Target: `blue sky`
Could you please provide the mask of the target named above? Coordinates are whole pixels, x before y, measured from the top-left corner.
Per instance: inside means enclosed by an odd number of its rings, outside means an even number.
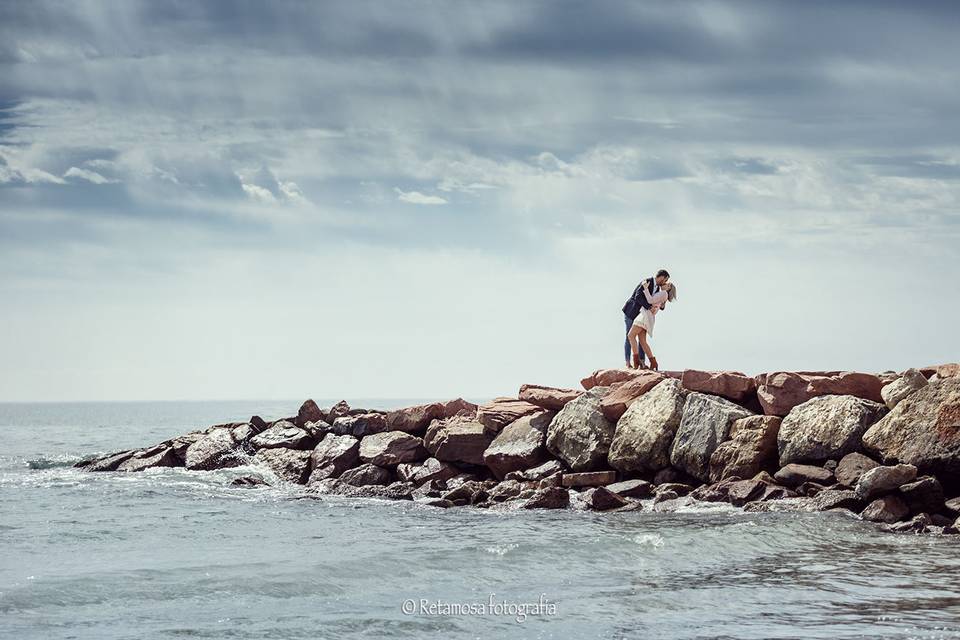
[[[572,386],[590,370],[621,363],[622,303],[641,276],[667,266],[678,285],[679,300],[659,318],[653,347],[664,368],[886,370],[958,360],[960,177],[959,9],[951,2],[138,2],[12,2],[0,4],[0,349],[0,400],[489,396],[514,393],[522,381]]]

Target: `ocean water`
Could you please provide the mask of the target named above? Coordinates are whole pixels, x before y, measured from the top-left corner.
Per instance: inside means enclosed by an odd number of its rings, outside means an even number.
[[[467,508],[442,510],[400,502],[338,498],[305,499],[298,487],[230,488],[229,480],[252,469],[193,472],[165,469],[136,474],[84,474],[68,466],[84,455],[149,444],[198,427],[259,414],[269,418],[290,414],[297,402],[1,404],[0,422],[0,638],[272,638],[652,638],[960,638],[960,538],[886,534],[840,514],[746,513],[721,504],[669,514],[645,511],[606,515],[571,511],[497,513]],[[396,403],[367,401],[366,405],[387,408]]]

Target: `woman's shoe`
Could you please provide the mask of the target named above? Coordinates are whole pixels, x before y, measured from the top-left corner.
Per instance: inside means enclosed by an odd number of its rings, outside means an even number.
[[[633,352],[632,357],[633,368],[636,369],[640,367],[640,357],[638,353],[634,353]]]
[[[655,357],[651,357],[650,360],[650,369],[656,371],[659,369],[657,360]]]

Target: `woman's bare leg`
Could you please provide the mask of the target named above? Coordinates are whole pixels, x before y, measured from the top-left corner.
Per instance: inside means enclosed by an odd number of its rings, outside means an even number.
[[[652,352],[647,339],[647,333],[645,329],[640,329],[638,336],[638,341],[640,345],[650,362],[650,368],[654,370],[658,370],[658,363]]]
[[[639,362],[640,344],[638,339],[641,334],[645,334],[645,330],[637,325],[632,325],[628,335],[628,339],[631,349],[634,363]],[[635,368],[636,368],[636,365],[631,365]]]

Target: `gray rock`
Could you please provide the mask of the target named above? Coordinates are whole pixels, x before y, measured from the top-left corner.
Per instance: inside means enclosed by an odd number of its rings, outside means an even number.
[[[311,465],[313,469],[309,480],[311,484],[327,478],[338,478],[342,473],[356,464],[359,459],[359,452],[360,442],[352,436],[346,435],[338,436],[332,433],[326,435],[316,446],[311,455]]]
[[[826,469],[812,465],[794,464],[787,464],[774,474],[774,479],[779,483],[791,488],[797,487],[806,482],[815,482],[822,485],[826,485],[832,482],[834,478],[833,473]]]
[[[289,482],[302,484],[306,482],[310,469],[310,451],[284,448],[269,448],[260,450],[253,456],[253,462],[267,467],[278,477]]]
[[[339,435],[351,435],[357,438],[362,438],[366,436],[387,431],[388,429],[385,414],[372,412],[355,415],[346,415],[340,416],[333,420],[330,427],[330,432]]]
[[[589,509],[597,511],[606,511],[623,507],[627,505],[629,501],[617,494],[610,491],[604,487],[595,487],[586,490],[580,494],[580,499]]]
[[[912,465],[900,464],[891,466],[878,466],[863,473],[854,488],[858,496],[865,501],[894,490],[904,484],[912,482],[917,476],[917,468]]]
[[[325,414],[312,399],[308,399],[301,405],[295,422],[296,426],[302,427],[311,422],[316,422],[325,421]]]
[[[612,471],[597,471],[595,472],[567,473],[561,474],[560,485],[566,487],[576,487],[599,486],[610,484],[616,480],[616,472]]]
[[[687,396],[682,418],[671,449],[670,458],[671,465],[704,482],[709,481],[709,465],[711,457],[719,445],[726,440],[733,422],[754,414],[727,399],[691,391]]]
[[[868,451],[879,455],[884,462],[899,462],[915,465],[921,473],[934,475],[942,479],[960,477],[960,377],[949,377],[929,384],[900,402],[892,411],[864,434],[863,442]]]
[[[181,466],[181,461],[174,453],[173,449],[168,446],[158,446],[136,454],[125,460],[117,467],[116,471],[132,472],[136,472],[145,470],[149,468],[162,467],[176,467]]]
[[[523,416],[503,427],[483,454],[484,463],[488,466],[497,478],[502,478],[511,472],[535,467],[546,461],[549,456],[545,444],[548,427],[556,414],[549,411],[539,411],[532,414]]]
[[[761,471],[774,468],[778,461],[777,438],[782,418],[776,416],[754,415],[734,421],[730,430],[729,439],[719,445],[710,457],[709,473],[710,481],[714,482],[729,477],[751,478]]]
[[[480,480],[468,480],[445,493],[442,497],[455,505],[460,506],[470,504],[477,504],[488,499],[489,495],[488,486]]]
[[[881,497],[868,504],[860,514],[863,519],[878,522],[893,523],[906,517],[909,513],[909,509],[900,497],[892,494]]]
[[[653,486],[651,483],[641,479],[635,479],[631,480],[627,480],[606,485],[606,489],[623,497],[636,498],[641,498],[649,496],[653,493]]]
[[[850,453],[843,457],[840,461],[835,471],[835,475],[838,482],[847,487],[855,487],[861,475],[865,472],[880,465],[880,464],[862,453]]]
[[[394,466],[403,463],[417,462],[428,458],[428,453],[424,447],[422,439],[401,431],[388,431],[366,436],[360,441],[359,457],[362,461],[384,467]]]
[[[609,391],[609,387],[595,387],[568,403],[553,419],[548,429],[546,442],[548,450],[563,461],[574,471],[590,471],[603,468],[607,463],[607,456],[616,426],[607,420],[601,412],[600,402],[605,394]]]
[[[556,460],[550,460],[536,467],[522,471],[518,471],[512,472],[506,475],[505,479],[515,479],[521,481],[539,481],[552,476],[563,473],[566,470],[563,464]]]
[[[839,508],[847,509],[854,512],[858,512],[863,508],[864,504],[862,500],[858,498],[855,492],[851,490],[836,490],[828,489],[819,492],[811,501],[812,509],[816,511],[824,511]]]
[[[924,513],[936,513],[941,511],[945,508],[944,491],[939,481],[931,476],[924,476],[915,481],[904,484],[899,487],[899,493],[913,514]]]
[[[917,534],[931,532],[937,528],[933,526],[932,517],[926,513],[920,513],[907,521],[890,524],[885,523],[880,525],[881,530],[896,533],[913,533]]]
[[[561,487],[549,487],[536,490],[532,496],[526,499],[522,505],[523,509],[560,509],[567,508],[570,502],[569,491]]]
[[[860,450],[862,437],[866,430],[886,413],[887,409],[878,403],[849,395],[828,395],[813,398],[793,408],[782,422],[778,436],[779,459],[781,466],[794,462],[805,463],[821,463],[832,458],[838,459],[847,454]]]
[[[433,456],[442,461],[475,464],[479,465],[483,464],[483,456],[493,440],[494,435],[475,419],[468,416],[456,415],[449,418],[433,421],[427,429],[424,438],[425,447]]]
[[[236,449],[236,444],[232,437],[232,428],[223,427],[210,430],[187,448],[185,455],[185,465],[188,470],[209,470],[239,466],[243,461],[241,454]]]
[[[274,424],[262,432],[250,438],[250,444],[256,449],[280,448],[295,449],[312,449],[316,443],[306,430],[296,426],[292,422],[281,421]]]
[[[912,368],[905,371],[902,375],[894,381],[884,386],[881,390],[881,395],[888,408],[892,410],[903,400],[928,385],[927,378],[916,369]]]
[[[459,474],[461,471],[451,464],[439,460],[431,457],[418,464],[416,463],[406,463],[397,465],[397,472],[400,478],[413,484],[419,486],[432,480],[446,480]]]
[[[387,485],[393,480],[393,476],[389,469],[367,463],[346,471],[341,474],[339,480],[343,483],[355,486],[374,485]]]
[[[632,403],[617,421],[608,456],[610,466],[624,473],[641,473],[645,471],[658,471],[670,466],[670,450],[674,437],[682,419],[685,400],[685,394],[678,379],[665,379]]]
[[[95,472],[116,471],[119,466],[139,452],[139,450],[125,450],[127,451],[116,452],[97,457],[92,460],[86,460],[74,466],[90,472]]]
[[[488,492],[489,499],[496,502],[501,502],[518,496],[524,488],[521,483],[515,480],[504,480],[499,483]]]

